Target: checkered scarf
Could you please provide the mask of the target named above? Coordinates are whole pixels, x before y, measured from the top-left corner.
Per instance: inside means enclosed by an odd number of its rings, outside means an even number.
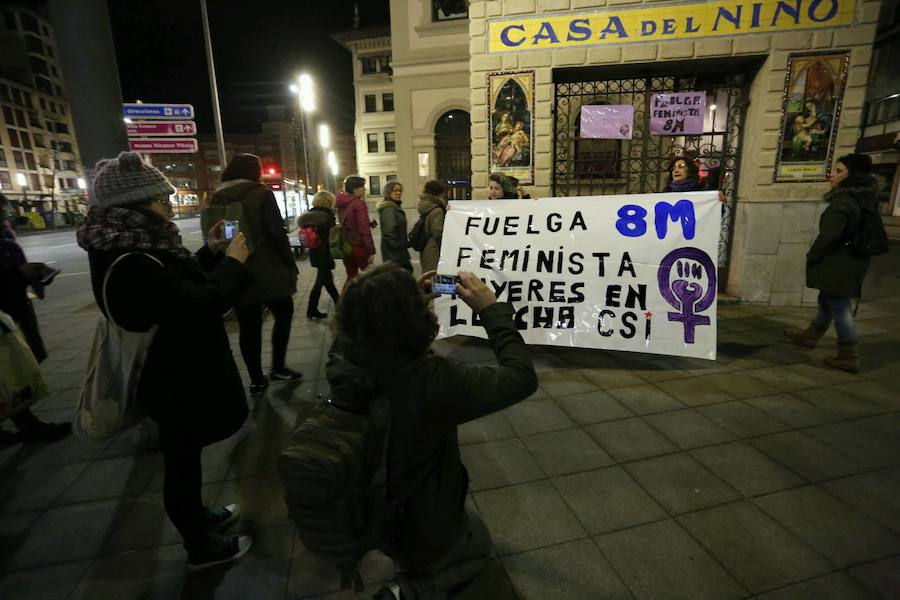
[[[91,207],[86,219],[77,229],[77,239],[79,246],[88,251],[133,250],[155,250],[169,252],[181,258],[189,258],[192,254],[183,247],[178,227],[173,223],[158,224],[144,212],[127,208],[113,206],[107,208]]]

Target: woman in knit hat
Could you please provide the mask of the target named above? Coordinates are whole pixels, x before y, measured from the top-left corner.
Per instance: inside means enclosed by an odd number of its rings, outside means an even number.
[[[248,411],[243,385],[231,351],[222,316],[253,278],[245,265],[249,253],[242,233],[229,242],[224,239],[223,221],[211,228],[207,244],[193,256],[183,247],[177,227],[171,221],[173,214],[169,198],[175,190],[164,175],[133,152],[123,152],[115,159],[102,160],[96,165],[89,214],[77,231],[78,244],[88,252],[94,295],[102,313],[128,331],[144,331],[157,327],[138,382],[137,401],[159,426],[164,460],[164,506],[171,521],[182,536],[188,555],[188,569],[197,570],[240,558],[252,544],[250,536],[225,536],[220,534],[239,517],[237,504],[215,509],[204,507],[202,499],[201,448],[231,436],[244,424]]]

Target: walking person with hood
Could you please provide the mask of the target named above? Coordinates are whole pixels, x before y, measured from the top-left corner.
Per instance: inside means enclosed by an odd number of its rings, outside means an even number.
[[[407,221],[405,212],[402,208],[402,200],[403,186],[399,181],[391,181],[385,186],[384,199],[377,205],[382,231],[381,244],[382,262],[394,261],[411,273],[413,270],[407,246]]]
[[[272,191],[260,182],[262,169],[259,157],[251,154],[236,154],[222,173],[222,184],[212,196],[211,205],[225,205],[237,202],[242,205],[243,221],[238,225],[247,238],[251,253],[246,266],[253,274],[255,281],[235,302],[235,312],[240,328],[239,344],[244,362],[249,372],[251,397],[262,394],[270,381],[294,381],[302,378],[302,373],[286,367],[286,356],[294,311],[293,296],[296,290],[298,272],[282,218]],[[272,362],[268,378],[264,375],[262,365],[263,306],[268,307],[274,319],[271,341],[272,347]]]
[[[806,269],[806,287],[818,289],[818,312],[806,329],[789,328],[784,331],[785,336],[793,343],[813,349],[834,321],[837,337],[837,356],[824,358],[824,363],[831,367],[854,373],[859,371],[858,340],[850,300],[860,297],[870,258],[856,252],[853,243],[865,213],[878,214],[878,200],[875,181],[871,174],[872,162],[869,156],[858,154],[848,154],[838,159],[829,180],[832,189],[823,198],[828,205],[820,217],[818,234],[807,254]]]
[[[365,184],[365,179],[356,175],[350,175],[344,181],[344,191],[338,194],[336,200],[338,218],[343,228],[345,239],[351,246],[351,254],[343,258],[347,276],[343,289],[362,271],[366,270],[373,263],[376,252],[365,200],[366,193]]]
[[[252,272],[245,266],[249,253],[242,233],[229,242],[224,239],[224,227],[221,221],[210,229],[207,244],[193,256],[182,244],[169,198],[176,191],[163,174],[132,152],[123,152],[117,157],[96,163],[89,214],[77,231],[78,244],[88,252],[94,298],[106,317],[128,331],[147,331],[156,328],[137,383],[136,401],[158,425],[164,463],[163,501],[168,517],[183,538],[191,571],[235,560],[247,552],[252,542],[250,536],[221,535],[239,517],[238,505],[207,509],[202,500],[201,450],[206,446],[229,437],[240,429],[248,414],[245,392],[231,350],[222,315],[252,282]]]
[[[417,209],[421,219],[425,219],[425,229],[428,236],[428,240],[424,248],[420,253],[420,260],[422,272],[436,271],[440,256],[445,214],[448,207],[446,196],[449,188],[446,183],[438,180],[432,180],[425,183],[423,191],[420,195]]]
[[[336,222],[334,212],[335,196],[324,189],[316,193],[313,198],[313,207],[298,218],[298,228],[314,227],[319,240],[319,246],[310,250],[310,265],[317,270],[316,278],[310,293],[306,314],[308,319],[323,319],[328,316],[317,309],[323,286],[336,306],[339,298],[333,279],[333,270],[335,266],[335,262],[330,252],[328,241],[330,231]]]

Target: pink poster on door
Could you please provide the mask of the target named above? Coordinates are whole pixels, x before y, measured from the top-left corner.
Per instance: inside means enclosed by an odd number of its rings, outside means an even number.
[[[706,92],[679,92],[677,93],[667,93],[653,94],[651,98],[650,132],[655,135],[697,135],[703,133],[704,119],[706,108]]]
[[[615,139],[632,139],[634,107],[630,105],[587,105],[581,107],[580,128],[580,138]]]

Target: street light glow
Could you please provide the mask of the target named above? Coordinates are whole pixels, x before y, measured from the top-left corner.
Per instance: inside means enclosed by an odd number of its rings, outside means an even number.
[[[327,161],[331,169],[333,175],[337,177],[338,171],[338,167],[335,154],[333,151],[329,151],[327,157]]]
[[[295,84],[291,84],[289,89],[290,89],[291,92],[296,94],[297,93],[299,92],[299,89],[297,85]]]
[[[132,124],[132,119],[127,117],[123,117],[125,118],[123,119],[125,124]]]
[[[86,182],[84,178],[78,178],[77,181],[77,187],[82,190],[86,190],[87,186],[86,187]]]
[[[330,147],[330,134],[329,129],[327,124],[319,124],[319,138],[320,144],[323,149],[326,149]]]
[[[20,172],[16,174],[16,178],[17,184],[21,187],[25,188],[27,184],[27,180],[26,175]]]
[[[301,74],[299,78],[299,91],[301,108],[306,112],[312,112],[315,110],[315,106],[313,86],[313,79],[307,74]]]

